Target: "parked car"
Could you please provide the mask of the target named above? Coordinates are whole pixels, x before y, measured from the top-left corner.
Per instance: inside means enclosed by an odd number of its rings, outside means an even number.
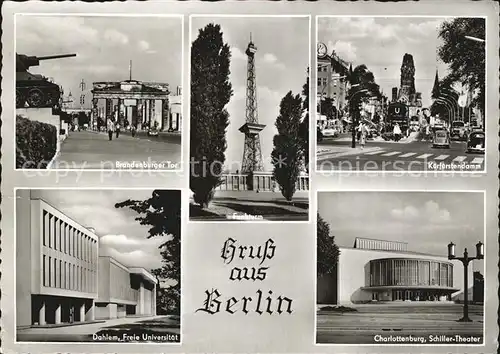
[[[451,125],[451,139],[455,138],[461,140],[467,140],[467,128],[464,122],[460,121],[453,121]]]
[[[484,154],[485,152],[485,133],[481,131],[476,131],[471,133],[470,132],[467,142],[467,147],[466,152],[469,153],[477,153]]]
[[[448,131],[444,130],[436,130],[434,134],[432,145],[433,148],[439,148],[437,147],[444,148],[450,148],[450,137]]]
[[[324,127],[321,132],[324,139],[325,138],[334,137],[338,136],[338,131],[336,128],[332,127]]]

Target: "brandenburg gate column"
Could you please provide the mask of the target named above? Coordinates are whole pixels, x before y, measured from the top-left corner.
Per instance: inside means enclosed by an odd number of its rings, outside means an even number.
[[[142,99],[138,99],[137,101],[136,112],[136,127],[139,131],[140,130],[142,129],[143,109],[143,101]]]
[[[98,123],[99,123],[98,103],[98,99],[97,98],[93,98],[92,103],[92,114],[91,129],[94,129],[94,127],[99,127]]]

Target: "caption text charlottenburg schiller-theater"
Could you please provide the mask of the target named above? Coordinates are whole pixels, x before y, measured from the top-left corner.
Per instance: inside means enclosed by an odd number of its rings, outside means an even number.
[[[16,208],[16,324],[18,328],[33,326],[55,325],[124,317],[129,315],[142,316],[154,316],[156,312],[156,278],[143,268],[128,268],[112,258],[99,255],[99,238],[92,228],[82,226],[44,201],[33,191],[21,189],[17,191]]]

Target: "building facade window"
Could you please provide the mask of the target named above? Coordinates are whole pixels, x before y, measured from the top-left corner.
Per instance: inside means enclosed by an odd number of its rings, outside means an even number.
[[[379,260],[372,260],[370,263],[370,286],[428,286],[453,287],[453,265],[445,262],[441,262],[425,260],[405,259],[383,259]]]

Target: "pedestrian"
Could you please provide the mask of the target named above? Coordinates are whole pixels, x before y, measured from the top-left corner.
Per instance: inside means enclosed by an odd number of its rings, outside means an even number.
[[[115,127],[116,134],[116,138],[120,137],[119,136],[120,130],[120,125],[118,121],[116,123],[116,129]]]
[[[109,141],[111,141],[113,137],[114,128],[115,129],[113,120],[109,119],[108,118],[107,127]]]
[[[398,123],[396,123],[393,130],[394,139],[397,143],[399,141],[401,137],[401,133],[402,133]]]
[[[363,122],[361,122],[360,125],[360,137],[359,142],[362,150],[364,148],[366,142],[367,134],[368,133],[367,128]]]
[[[131,126],[131,131],[132,137],[135,137],[136,133],[136,126],[134,125]]]

